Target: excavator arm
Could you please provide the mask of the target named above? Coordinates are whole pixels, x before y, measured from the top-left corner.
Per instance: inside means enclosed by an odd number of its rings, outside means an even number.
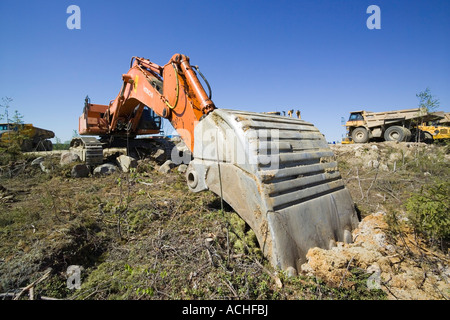
[[[96,105],[86,102],[85,110],[80,119],[80,134],[121,135],[135,136],[144,132],[138,125],[144,107],[149,107],[159,116],[169,120],[193,154],[193,159],[189,164],[186,176],[189,189],[194,192],[209,190],[224,198],[254,231],[263,252],[275,267],[295,273],[306,260],[306,254],[309,248],[316,247],[329,248],[339,241],[352,242],[351,231],[358,225],[358,218],[350,194],[341,178],[334,156],[322,134],[312,124],[300,119],[261,113],[221,109],[217,109],[204,89],[185,55],[175,54],[165,66],[160,66],[142,58],[132,57],[130,71],[122,76],[123,84],[118,96],[108,105]]]

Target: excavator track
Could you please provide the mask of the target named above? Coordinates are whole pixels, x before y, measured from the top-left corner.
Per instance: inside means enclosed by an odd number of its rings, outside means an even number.
[[[292,272],[299,271],[301,266],[306,260],[306,253],[311,247],[331,248],[337,241],[352,242],[351,232],[359,223],[352,199],[341,178],[334,156],[323,135],[311,124],[302,120],[288,117],[222,109],[216,109],[199,122],[194,132],[195,145],[193,154],[194,158],[190,163],[186,175],[189,188],[195,192],[210,190],[222,197],[246,222],[254,231],[264,254],[275,267]]]

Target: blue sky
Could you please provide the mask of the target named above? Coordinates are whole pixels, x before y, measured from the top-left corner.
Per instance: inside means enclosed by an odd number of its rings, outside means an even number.
[[[106,104],[119,93],[122,74],[128,71],[131,56],[143,56],[163,66],[176,52],[190,56],[192,64],[199,65],[212,87],[216,107],[254,111],[279,111],[293,109],[301,110],[302,118],[316,125],[329,141],[340,140],[346,131],[341,125],[341,117],[347,119],[350,111],[361,109],[376,111],[417,107],[416,94],[429,87],[432,94],[440,100],[440,110],[450,112],[450,0],[409,1],[395,0],[318,0],[266,1],[260,0],[108,1],[42,1],[0,0],[0,97],[12,97],[10,114],[16,109],[23,115],[25,122],[53,130],[62,141],[70,140],[82,111],[85,96],[89,95],[93,103]],[[81,30],[71,30],[66,27],[67,7],[73,3],[81,8]],[[381,30],[369,30],[366,25],[368,5],[378,5],[381,10]]]

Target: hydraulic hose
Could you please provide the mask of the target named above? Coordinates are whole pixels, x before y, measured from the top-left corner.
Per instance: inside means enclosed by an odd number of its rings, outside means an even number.
[[[201,72],[198,66],[193,66],[197,71],[200,75],[206,84],[208,88],[209,92],[209,95],[208,96],[211,101],[212,97],[212,90],[206,78]]]

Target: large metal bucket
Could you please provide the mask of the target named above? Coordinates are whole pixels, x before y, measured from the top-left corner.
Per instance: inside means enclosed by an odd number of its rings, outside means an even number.
[[[216,109],[201,121],[195,128],[194,160],[190,162],[186,175],[189,187],[194,192],[210,190],[222,197],[242,217],[255,233],[263,253],[271,262],[274,267],[284,270],[299,270],[302,263],[306,262],[306,252],[313,247],[329,248],[337,241],[351,242],[351,231],[358,225],[358,219],[351,196],[344,184],[338,171],[334,156],[322,134],[311,124],[302,120],[288,117],[222,109]]]

